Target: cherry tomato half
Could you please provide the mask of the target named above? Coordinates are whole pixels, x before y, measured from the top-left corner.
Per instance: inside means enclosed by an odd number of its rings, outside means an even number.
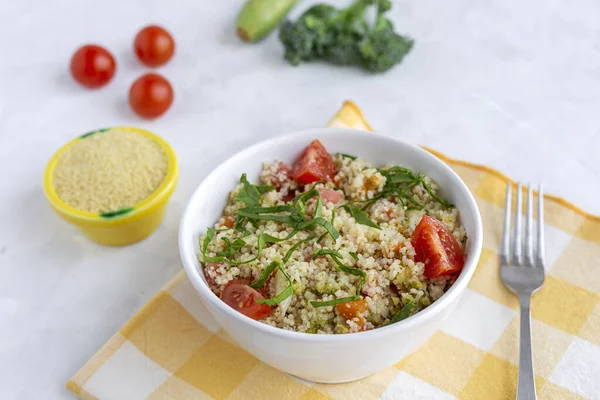
[[[224,302],[237,311],[253,319],[258,320],[266,318],[271,313],[271,307],[265,304],[260,304],[255,301],[257,299],[264,299],[264,297],[257,291],[242,281],[236,280],[231,280],[224,288],[221,294],[221,298]]]
[[[299,184],[309,184],[327,178],[332,178],[335,174],[336,169],[332,158],[320,141],[314,140],[303,152],[295,162],[292,169],[292,176]]]
[[[70,71],[75,80],[82,85],[89,88],[98,88],[108,83],[114,75],[116,67],[116,63],[112,54],[102,47],[95,45],[85,45],[78,49],[72,56],[70,64]]]
[[[154,73],[150,73],[142,76],[135,81],[131,87],[129,93],[129,102],[131,107],[135,113],[142,117],[151,119],[159,116],[166,112],[172,104],[174,95],[173,90],[169,82],[162,76]]]
[[[139,31],[134,40],[134,50],[139,60],[144,64],[151,67],[156,67],[165,64],[173,55],[175,47],[175,43],[171,35],[164,28],[154,25],[146,27]]]
[[[464,265],[464,258],[459,243],[446,226],[440,221],[435,218],[425,215],[418,224],[411,238],[411,242],[416,252],[415,261],[425,263],[425,268],[424,275],[428,278],[434,278],[452,274],[461,271]]]

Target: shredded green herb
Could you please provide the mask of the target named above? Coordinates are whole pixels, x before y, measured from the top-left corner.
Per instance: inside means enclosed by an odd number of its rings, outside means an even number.
[[[302,240],[299,241],[290,248],[284,257],[282,261],[283,261],[283,264],[287,263],[293,254],[293,252],[297,250],[302,244],[311,240],[313,240],[312,236],[311,238],[309,238]]]
[[[408,210],[422,210],[429,202],[434,201],[446,208],[454,207],[453,205],[435,194],[431,188],[425,181],[425,175],[413,173],[411,169],[398,166],[394,166],[389,168],[377,169],[386,179],[386,183],[380,192],[370,199],[353,201],[343,206],[345,208],[357,204],[361,205],[360,209],[364,211],[370,206],[382,198],[394,197]],[[417,185],[422,185],[429,195],[427,201],[423,204],[418,201],[412,191]]]
[[[275,261],[273,261],[265,268],[258,280],[253,283],[248,286],[250,286],[255,289],[258,289],[264,285],[273,271],[279,267],[279,263]]]
[[[331,249],[322,249],[314,252],[313,257],[324,256],[329,256],[334,262],[339,270],[355,276],[360,276],[361,278],[357,286],[356,295],[327,301],[311,301],[311,305],[316,308],[321,307],[334,305],[360,299],[360,292],[362,287],[366,281],[366,274],[364,271],[351,267],[346,266],[340,261],[343,257],[338,251]]]
[[[381,227],[376,223],[370,219],[368,214],[360,208],[348,205],[342,207],[355,219],[357,223],[377,229],[381,230]]]
[[[335,305],[348,302],[353,301],[360,299],[360,296],[356,295],[355,296],[351,296],[342,298],[339,298],[327,301],[311,301],[311,305],[316,308]]]
[[[349,252],[350,256],[356,260],[358,260],[358,256],[357,255],[355,252],[350,252],[350,254]]]
[[[355,156],[343,153],[337,153],[338,156],[339,154],[339,156],[353,160],[356,160],[357,158],[357,156]]]
[[[226,247],[224,251],[220,252],[217,253],[218,256],[226,258],[230,257],[234,254],[240,249],[246,245],[245,241],[239,238],[235,239],[232,243],[229,239],[225,237],[221,239],[226,243]]]
[[[396,315],[386,324],[392,324],[400,321],[405,319],[409,317],[412,310],[414,306],[414,302],[410,301],[409,300],[405,306],[400,310],[396,313]]]
[[[317,203],[314,216],[316,218],[321,218],[322,216],[322,209],[323,205],[322,202],[321,197],[318,197]]]
[[[236,197],[236,200],[244,203],[250,206],[259,206],[259,200],[261,195],[267,192],[275,189],[275,187],[270,185],[254,185],[248,182],[246,175],[247,174],[243,174],[240,179],[240,183],[243,183],[244,187],[240,191]]]
[[[256,299],[255,302],[262,304],[266,304],[270,306],[274,306],[280,303],[289,297],[293,294],[293,287],[291,279],[288,274],[284,271],[282,267],[277,261],[273,261],[265,269],[258,280],[250,285],[253,289],[258,289],[264,285],[267,281],[269,277],[275,270],[279,269],[286,278],[288,282],[288,286],[281,292],[271,299]]]
[[[227,260],[232,266],[239,265],[251,262],[257,260],[260,255],[262,251],[268,243],[276,243],[281,242],[288,239],[286,238],[280,238],[274,237],[265,233],[263,233],[258,236],[257,245],[257,252],[256,256],[250,259],[241,261]]]
[[[283,269],[280,265],[279,269],[286,278],[288,282],[288,286],[281,292],[271,299],[256,299],[255,301],[260,304],[266,304],[270,306],[274,306],[280,303],[285,300],[293,294],[293,287],[291,279],[287,273]]]
[[[224,254],[224,253],[228,253],[230,248],[233,246],[227,239],[228,247],[224,252],[218,253],[216,257],[208,257],[206,254],[208,246],[214,237],[217,231],[213,228],[208,228],[206,235],[204,239],[201,251],[203,260],[205,262],[220,262],[228,260]]]

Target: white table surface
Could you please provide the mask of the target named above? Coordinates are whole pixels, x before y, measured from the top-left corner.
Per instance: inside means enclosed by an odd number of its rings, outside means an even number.
[[[401,65],[386,74],[372,77],[360,71],[315,64],[293,68],[282,61],[282,48],[274,35],[259,45],[241,44],[233,34],[233,23],[242,0],[201,1],[197,0],[161,1],[4,0],[0,2],[0,210],[0,399],[69,399],[73,396],[63,388],[67,379],[180,268],[176,235],[180,213],[196,185],[220,160],[259,140],[299,129],[323,126],[346,98],[356,100],[376,129],[442,151],[452,157],[490,165],[519,180],[544,183],[547,192],[562,196],[593,213],[600,214],[600,3],[596,0],[542,0],[525,2],[518,0],[397,1],[392,13],[400,31],[414,36],[417,45]],[[136,125],[157,132],[172,144],[180,159],[181,179],[162,226],[147,240],[126,248],[106,248],[87,241],[77,230],[57,218],[45,202],[41,186],[43,169],[51,154],[66,141],[83,132],[114,125]],[[146,69],[135,60],[131,47],[136,30],[149,23],[160,23],[173,33],[177,43],[176,57],[160,71],[173,83],[176,101],[168,114],[153,122],[139,120],[125,103],[130,83]],[[97,91],[85,90],[75,84],[68,73],[69,57],[79,45],[93,41],[108,47],[117,58],[118,72],[110,85]],[[311,2],[302,0],[296,14]]]

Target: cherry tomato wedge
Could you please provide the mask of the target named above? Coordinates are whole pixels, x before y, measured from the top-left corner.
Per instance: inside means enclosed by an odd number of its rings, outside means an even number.
[[[257,291],[242,281],[231,280],[224,288],[221,294],[221,298],[224,302],[237,311],[253,319],[258,320],[266,318],[271,313],[271,307],[265,304],[260,304],[255,301],[257,299],[264,299],[264,297]]]
[[[142,76],[135,81],[131,87],[129,93],[129,103],[134,112],[140,116],[149,119],[158,117],[167,111],[173,102],[173,90],[170,83],[162,76],[154,73],[150,73]]]
[[[337,191],[332,189],[324,188],[319,188],[317,190],[322,198],[323,202],[325,203],[330,202],[334,204],[338,204],[343,198],[343,195]]]
[[[115,73],[116,63],[112,54],[102,47],[95,45],[85,45],[78,49],[73,55],[70,62],[70,71],[75,80],[82,85],[89,88],[97,88],[105,85],[111,80]]]
[[[169,61],[173,54],[175,49],[175,43],[172,36],[164,28],[154,25],[146,27],[139,31],[134,40],[134,50],[139,60],[144,64],[151,67],[156,67],[164,64]]]
[[[332,157],[327,151],[320,141],[314,140],[303,152],[295,162],[292,168],[292,176],[299,184],[308,184],[325,179],[331,179],[335,175],[336,169]]]
[[[435,218],[425,215],[418,224],[411,238],[411,242],[416,252],[415,261],[425,263],[425,268],[424,275],[428,278],[434,278],[449,275],[461,271],[464,265],[464,258],[459,243],[446,226],[441,222]]]

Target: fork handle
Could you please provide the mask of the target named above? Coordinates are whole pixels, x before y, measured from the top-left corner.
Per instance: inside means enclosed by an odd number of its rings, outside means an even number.
[[[517,400],[536,400],[535,381],[533,367],[531,328],[530,303],[531,299],[531,295],[519,295],[520,307],[520,350],[518,374]]]

